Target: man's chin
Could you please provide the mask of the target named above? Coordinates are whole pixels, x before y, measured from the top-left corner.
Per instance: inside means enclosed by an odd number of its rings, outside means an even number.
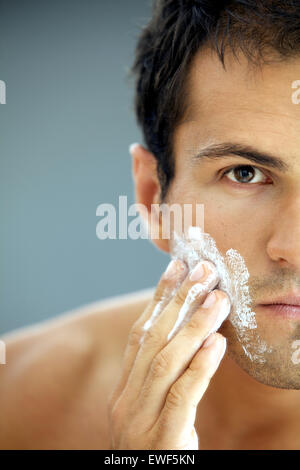
[[[239,367],[250,376],[258,382],[267,386],[276,388],[294,390],[300,390],[300,364],[296,365],[291,362],[289,355],[282,351],[276,351],[269,355],[265,362],[258,362],[251,360],[243,351],[241,354],[241,348],[236,346],[236,344],[231,344],[228,338],[228,354]]]
[[[237,331],[231,321],[225,321],[220,328],[219,332],[225,336],[227,340],[227,354],[241,369],[258,382],[262,384],[270,387],[293,390],[300,390],[300,342],[295,339],[300,337],[299,325],[279,323],[270,330],[270,323],[263,323],[261,318],[259,318],[258,326],[254,329],[249,329],[245,331]]]

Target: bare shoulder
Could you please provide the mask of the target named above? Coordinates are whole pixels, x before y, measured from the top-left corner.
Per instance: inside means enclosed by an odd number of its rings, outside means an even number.
[[[6,345],[6,364],[0,366],[0,448],[49,449],[71,449],[108,448],[109,441],[106,412],[106,402],[119,373],[123,354],[131,327],[151,299],[153,292],[153,288],[107,299],[65,313],[54,318],[28,327],[13,331],[1,337]]]

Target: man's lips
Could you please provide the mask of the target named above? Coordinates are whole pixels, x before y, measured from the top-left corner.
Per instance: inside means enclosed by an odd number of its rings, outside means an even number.
[[[271,300],[261,302],[260,304],[263,305],[283,304],[287,305],[300,306],[300,294],[298,295],[289,295],[281,297],[279,297],[275,299],[269,299]]]
[[[259,307],[263,307],[267,312],[278,316],[278,315],[286,318],[295,319],[300,319],[300,295],[286,295],[288,296],[279,297],[275,299],[271,299],[267,301],[262,302],[258,304]]]

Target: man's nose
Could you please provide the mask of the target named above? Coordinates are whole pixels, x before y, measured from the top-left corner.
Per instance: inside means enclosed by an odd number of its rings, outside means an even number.
[[[270,258],[280,264],[280,267],[287,267],[292,268],[300,272],[300,194],[298,190],[297,196],[293,195],[279,207],[276,218],[274,222],[272,233],[267,245],[267,252]]]

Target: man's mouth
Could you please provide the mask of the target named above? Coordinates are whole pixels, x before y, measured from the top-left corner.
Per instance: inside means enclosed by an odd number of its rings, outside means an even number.
[[[278,298],[265,301],[258,304],[258,307],[261,307],[267,313],[275,315],[284,317],[288,319],[295,319],[300,320],[300,295],[288,295],[286,296],[278,297]]]

